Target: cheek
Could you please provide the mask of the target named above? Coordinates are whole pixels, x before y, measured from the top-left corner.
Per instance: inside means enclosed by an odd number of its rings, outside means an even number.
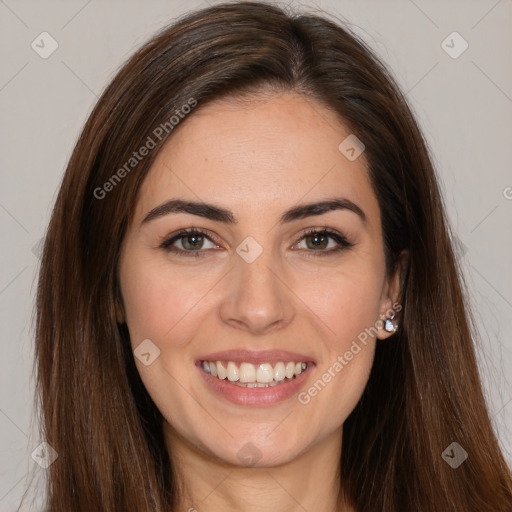
[[[301,292],[301,296],[307,297],[307,304],[319,317],[325,325],[328,334],[330,348],[338,352],[342,351],[362,332],[374,326],[379,317],[382,285],[382,276],[370,268],[354,272],[331,272],[323,278],[319,277],[311,281]]]
[[[200,275],[193,278],[191,273],[173,270],[168,266],[132,252],[130,260],[120,263],[120,278],[126,321],[130,335],[131,346],[134,350],[145,339],[151,340],[160,350],[159,354],[147,367],[135,356],[135,363],[145,387],[155,404],[169,422],[180,427],[183,432],[193,431],[190,411],[195,411],[198,404],[190,397],[198,395],[194,389],[195,383],[190,381],[186,347],[197,329],[197,313],[202,303],[201,299],[212,285]],[[183,385],[190,391],[183,394]]]
[[[143,258],[134,258],[129,264],[121,267],[120,275],[126,319],[133,345],[143,339],[148,338],[158,340],[162,342],[172,337],[173,346],[178,346],[187,339],[186,333],[182,332],[188,322],[189,318],[201,304],[201,299],[210,287],[209,283],[210,279],[201,274],[186,274],[172,269],[167,265],[156,264]]]
[[[299,402],[315,411],[314,416],[318,422],[318,428],[329,430],[344,422],[359,400],[367,383],[372,366],[376,340],[374,326],[379,317],[382,277],[378,265],[369,265],[361,268],[351,267],[351,271],[330,272],[328,277],[317,276],[301,293],[308,298],[307,304],[321,320],[323,336],[321,364],[315,369],[315,374],[311,384],[299,397]]]

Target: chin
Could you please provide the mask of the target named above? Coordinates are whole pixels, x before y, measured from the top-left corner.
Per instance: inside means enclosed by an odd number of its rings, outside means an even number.
[[[214,446],[205,446],[206,450],[211,453],[214,457],[231,466],[244,467],[265,468],[281,466],[290,462],[306,450],[307,446],[305,440],[299,441],[296,436],[291,436],[289,431],[275,435],[275,425],[269,430],[262,431],[260,428],[259,433],[253,436],[247,435],[237,435],[233,432],[233,438],[229,437],[225,445],[217,443]],[[207,443],[211,445],[211,438]]]

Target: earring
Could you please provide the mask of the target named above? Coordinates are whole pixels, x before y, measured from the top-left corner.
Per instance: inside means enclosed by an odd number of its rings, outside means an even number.
[[[393,320],[395,316],[393,313],[392,316],[389,318],[385,319],[384,324],[384,329],[386,332],[393,333],[397,330],[397,326],[393,323]]]

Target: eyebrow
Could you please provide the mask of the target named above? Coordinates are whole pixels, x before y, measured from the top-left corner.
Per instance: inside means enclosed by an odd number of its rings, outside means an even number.
[[[238,220],[234,214],[230,210],[208,203],[176,199],[172,199],[163,203],[149,211],[140,224],[144,224],[166,215],[180,213],[187,213],[227,224],[237,224]],[[345,198],[334,198],[319,202],[309,203],[295,206],[284,212],[279,220],[280,224],[290,223],[290,222],[312,216],[318,216],[331,211],[340,210],[347,210],[352,212],[359,216],[365,224],[368,219],[361,208],[353,202]]]

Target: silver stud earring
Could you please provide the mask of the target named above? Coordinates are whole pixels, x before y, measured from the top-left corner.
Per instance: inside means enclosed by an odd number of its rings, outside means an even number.
[[[386,332],[393,333],[397,330],[397,326],[393,323],[393,320],[395,316],[394,313],[391,317],[384,320],[384,329]]]

